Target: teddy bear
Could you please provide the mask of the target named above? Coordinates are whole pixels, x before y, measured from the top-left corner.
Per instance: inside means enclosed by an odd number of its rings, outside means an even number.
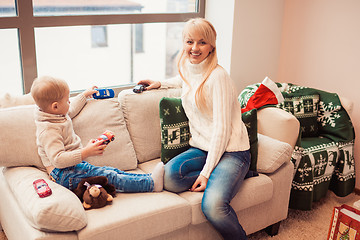
[[[96,177],[91,177],[83,179],[78,185],[76,189],[73,190],[83,204],[85,209],[94,209],[103,207],[112,202],[113,198],[116,194],[116,190],[114,185],[108,183],[108,179],[104,176],[94,176]]]

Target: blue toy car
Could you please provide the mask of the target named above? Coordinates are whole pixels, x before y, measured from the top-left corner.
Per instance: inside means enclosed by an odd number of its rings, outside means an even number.
[[[100,99],[113,98],[115,96],[114,91],[113,89],[104,88],[102,89],[93,89],[98,91],[98,92],[93,94],[93,98],[96,99]]]

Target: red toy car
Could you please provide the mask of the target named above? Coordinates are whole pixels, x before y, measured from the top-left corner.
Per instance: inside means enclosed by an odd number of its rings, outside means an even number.
[[[44,179],[38,179],[33,182],[33,187],[34,185],[35,190],[39,196],[39,197],[43,198],[48,196],[52,194],[52,191]]]
[[[115,137],[114,133],[108,130],[107,129],[104,133],[99,136],[96,140],[99,141],[103,140],[105,141],[101,144],[103,145],[107,145],[112,141],[114,141]]]

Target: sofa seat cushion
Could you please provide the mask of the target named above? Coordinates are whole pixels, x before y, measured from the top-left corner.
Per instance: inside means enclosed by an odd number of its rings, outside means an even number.
[[[239,191],[231,201],[231,205],[236,212],[259,204],[267,201],[271,199],[273,195],[273,183],[269,177],[263,174],[259,174],[259,176],[245,179]],[[192,224],[199,224],[207,221],[201,210],[201,204],[203,192],[193,192],[188,191],[178,194],[185,199],[190,203],[192,210]]]
[[[13,168],[4,168],[4,177],[21,210],[27,218],[29,222],[34,228],[46,231],[56,231],[63,232],[80,230],[87,225],[87,217],[83,207],[76,195],[69,190],[51,181],[46,173],[39,170],[33,167],[15,167]],[[40,198],[33,187],[33,181],[40,178],[44,179],[52,190],[52,194],[49,196],[44,198]]]
[[[161,162],[161,159],[159,158],[157,159],[156,159],[142,163],[138,165],[138,168],[142,170],[145,173],[151,173],[152,171],[159,162]]]
[[[84,239],[88,240],[97,239],[114,239],[114,236],[118,236],[118,239],[148,239],[174,231],[185,227],[189,225],[191,221],[191,209],[187,201],[175,194],[164,191],[159,193],[118,193],[111,206],[107,206],[103,208],[86,211],[88,218],[88,223],[87,227],[78,232],[79,239]]]

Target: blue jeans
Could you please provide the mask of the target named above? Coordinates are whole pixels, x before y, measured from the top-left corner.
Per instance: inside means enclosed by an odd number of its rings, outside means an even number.
[[[230,205],[230,201],[237,193],[248,171],[250,164],[250,150],[245,151],[233,152],[225,152],[221,158],[218,164],[209,177],[202,201],[202,210],[205,216],[218,232],[227,240],[234,239],[243,240],[247,239],[246,234],[239,222],[236,213]],[[176,156],[165,165],[164,188],[169,191],[178,193],[189,190],[199,175],[206,161],[207,152],[196,148],[190,148],[190,149]]]
[[[108,183],[113,184],[118,192],[152,192],[154,187],[154,182],[150,174],[140,174],[128,173],[115,168],[106,166],[102,167],[95,166],[83,161],[83,162],[71,167],[63,168],[64,169],[55,168],[50,174],[57,183],[71,190],[74,190],[82,179],[95,176],[104,176],[108,178]]]

